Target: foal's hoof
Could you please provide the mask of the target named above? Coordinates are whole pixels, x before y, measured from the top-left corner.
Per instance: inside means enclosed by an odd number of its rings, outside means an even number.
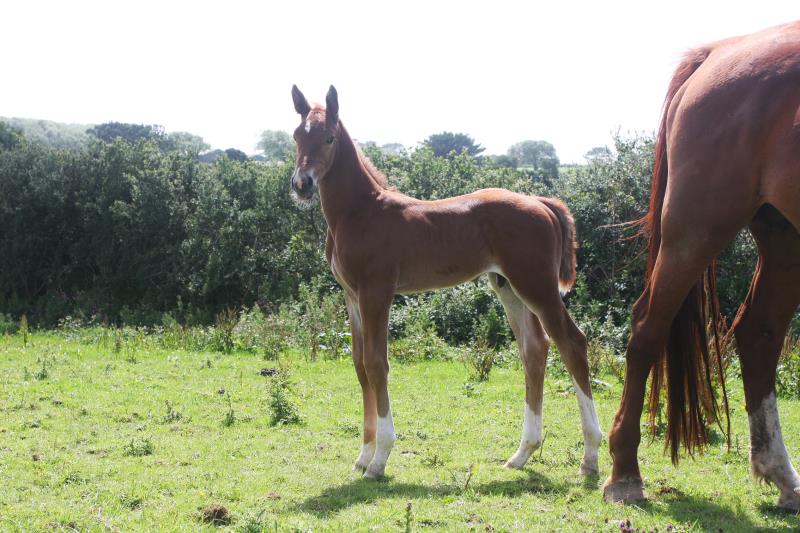
[[[513,457],[504,464],[504,468],[519,470],[523,469],[527,461],[523,460],[516,459]]]
[[[363,475],[363,479],[376,480],[384,477],[385,465],[378,465],[371,463],[367,468]]]
[[[579,474],[583,476],[598,476],[599,472],[598,464],[596,462],[592,464],[593,463],[586,463],[582,462],[579,470]]]
[[[800,512],[800,487],[795,487],[791,492],[783,493],[781,495],[778,502],[778,507],[785,510],[793,512]]]
[[[610,477],[605,483],[603,489],[605,500],[610,503],[621,502],[629,502],[646,500],[646,496],[644,492],[642,480],[637,478],[624,478],[614,481]]]
[[[356,461],[353,466],[352,470],[354,471],[352,472],[362,473],[362,474],[367,470],[368,466],[368,465],[360,463],[361,462]]]

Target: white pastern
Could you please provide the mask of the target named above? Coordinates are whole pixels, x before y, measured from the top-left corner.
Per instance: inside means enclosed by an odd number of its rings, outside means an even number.
[[[378,478],[384,475],[385,466],[393,446],[396,440],[391,409],[384,418],[379,416],[377,422],[376,449],[373,457],[364,476],[370,478]]]
[[[522,433],[520,444],[517,452],[504,464],[508,468],[513,468],[522,469],[535,450],[541,446],[542,442],[542,419],[541,414],[537,414],[530,408],[526,401],[524,409],[524,417]]]
[[[779,506],[788,508],[796,511],[800,509],[800,478],[792,465],[783,440],[774,392],[762,400],[758,408],[748,415],[751,435],[751,443],[750,458],[752,471],[755,476],[767,479],[775,484],[781,491]]]
[[[360,454],[354,465],[354,470],[363,472],[367,469],[374,456],[376,449],[376,442],[373,440],[372,442],[363,442]]]
[[[580,470],[581,474],[598,474],[598,450],[603,436],[600,427],[593,400],[585,394],[573,378],[573,383],[575,388],[580,412],[585,451]]]

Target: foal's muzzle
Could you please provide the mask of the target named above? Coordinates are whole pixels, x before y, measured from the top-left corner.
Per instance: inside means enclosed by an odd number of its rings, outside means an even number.
[[[295,172],[291,180],[291,189],[297,196],[303,199],[309,199],[313,196],[315,189],[315,184],[313,178],[309,175]]]

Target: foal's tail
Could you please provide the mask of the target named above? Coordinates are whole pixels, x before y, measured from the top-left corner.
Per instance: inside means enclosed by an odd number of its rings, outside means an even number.
[[[679,447],[682,442],[691,456],[695,448],[702,449],[708,442],[706,420],[720,421],[711,375],[711,365],[706,328],[708,322],[707,307],[710,307],[717,358],[716,372],[723,391],[722,397],[727,421],[727,435],[730,439],[730,422],[719,338],[717,329],[718,303],[716,284],[716,261],[714,261],[688,294],[672,323],[666,346],[653,367],[649,404],[650,424],[654,429],[659,410],[661,390],[666,383],[667,393],[667,415],[668,423],[666,445],[670,446],[673,464],[679,461]],[[649,289],[661,242],[661,218],[668,178],[666,129],[668,110],[675,95],[710,54],[711,48],[701,48],[688,53],[675,72],[665,100],[659,132],[656,144],[650,203],[648,213],[638,221],[642,233],[648,237],[648,256],[645,281]]]
[[[559,273],[559,288],[563,295],[568,292],[572,287],[575,281],[576,275],[576,248],[575,225],[574,220],[567,206],[559,200],[554,198],[543,198],[540,199],[558,219],[562,238],[562,252],[560,260]]]

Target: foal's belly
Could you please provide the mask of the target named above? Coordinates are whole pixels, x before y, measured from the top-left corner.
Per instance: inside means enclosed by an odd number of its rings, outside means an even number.
[[[473,280],[488,271],[493,270],[492,266],[483,262],[453,262],[436,265],[417,263],[400,272],[396,289],[396,293],[409,293],[420,292],[454,286]]]

